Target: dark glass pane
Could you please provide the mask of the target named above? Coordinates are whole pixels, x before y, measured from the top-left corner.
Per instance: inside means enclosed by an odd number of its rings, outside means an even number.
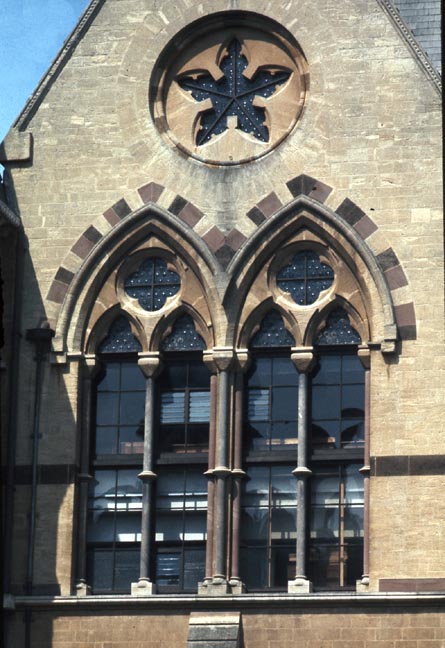
[[[187,445],[188,451],[206,451],[208,448],[208,433],[209,435],[208,425],[204,425],[194,424],[193,426],[189,426],[187,432]]]
[[[156,583],[160,586],[168,585],[173,586],[179,586],[180,580],[181,558],[180,552],[172,552],[168,553],[158,552],[156,556]]]
[[[318,298],[321,292],[328,289],[332,284],[332,279],[327,278],[325,279],[309,279],[307,283],[306,292],[306,304],[311,304],[315,302]]]
[[[259,505],[268,503],[269,481],[270,471],[268,467],[251,467],[248,472],[248,478],[243,481],[243,500],[246,504],[259,506]]]
[[[241,579],[246,585],[247,589],[252,591],[266,588],[268,583],[268,556],[266,547],[258,547],[248,546],[240,548],[240,573]]]
[[[120,397],[120,423],[128,425],[137,424],[141,424],[143,425],[145,413],[145,392],[123,392]]]
[[[345,508],[344,515],[345,519],[344,524],[345,532],[344,530],[345,540],[350,542],[351,538],[358,538],[363,537],[363,519],[364,513],[363,508],[358,506],[354,507],[349,506]]]
[[[318,298],[321,291],[327,289],[332,285],[334,274],[332,268],[326,264],[322,263],[317,253],[310,250],[297,253],[288,265],[282,268],[277,274],[277,285],[282,290],[289,293],[295,302],[300,305],[305,305],[314,303]]]
[[[312,503],[325,506],[339,503],[339,492],[340,486],[338,477],[333,475],[327,475],[323,477],[313,477],[311,480]]]
[[[324,356],[321,356],[314,374],[312,378],[312,385],[321,385],[338,384],[340,383],[341,369],[341,356],[333,356],[328,355]]]
[[[98,353],[114,353],[137,352],[141,351],[141,344],[132,333],[129,320],[125,316],[121,316],[112,323],[108,335],[99,346]]]
[[[115,393],[105,392],[97,393],[96,418],[97,425],[118,425],[118,418],[119,398]]]
[[[160,382],[163,389],[173,388],[185,388],[187,381],[187,363],[167,363],[160,377]]]
[[[164,339],[161,346],[162,350],[167,351],[177,351],[200,350],[204,350],[206,347],[204,340],[197,332],[192,318],[188,315],[184,315],[177,319],[173,326],[171,334]]]
[[[99,391],[118,391],[120,386],[120,363],[108,363],[105,368],[105,374],[101,380],[98,384],[97,389]]]
[[[362,541],[351,543],[347,543],[344,548],[346,564],[345,565],[345,585],[352,587],[356,587],[356,581],[360,579],[363,573],[363,546]]]
[[[310,548],[310,554],[309,558],[311,579],[316,587],[338,589],[340,581],[340,563],[339,548],[336,544],[332,545],[312,544]]]
[[[295,552],[296,550],[295,546],[273,546],[271,550],[271,587],[286,589],[287,591],[288,581],[295,578],[296,565],[295,558]]]
[[[135,363],[122,363],[121,384],[121,391],[145,391],[146,387],[146,380],[139,366]]]
[[[183,517],[183,511],[176,511],[161,512],[158,510],[156,518],[156,542],[179,541],[183,539],[183,526],[184,522]],[[165,502],[167,510],[169,505]]]
[[[345,468],[344,472],[345,494],[345,502],[348,504],[362,504],[364,500],[364,492],[363,477],[359,470],[362,467],[358,464],[351,464]]]
[[[210,372],[202,361],[197,362],[190,362],[189,367],[189,386],[192,388],[203,388],[210,389]]]
[[[360,418],[364,416],[364,389],[363,385],[348,385],[342,387],[342,418]]]
[[[334,447],[339,445],[340,429],[340,421],[323,421],[321,422],[313,423],[311,431],[311,441],[313,447],[322,446]]]
[[[185,541],[205,541],[206,537],[206,510],[187,510],[187,514],[185,517],[184,534],[182,539]],[[199,506],[199,503],[195,504]]]
[[[298,392],[296,388],[292,387],[274,387],[272,391],[272,420],[277,421],[296,421],[298,414]]]
[[[358,446],[364,446],[364,426],[363,421],[349,421],[349,420],[342,423],[341,442],[342,447]]]
[[[87,558],[88,566],[89,581],[92,585],[93,591],[102,590],[111,590],[113,586],[113,551],[106,549],[99,549],[95,548],[89,550]]]
[[[131,588],[131,583],[137,581],[139,576],[139,564],[140,560],[139,555],[139,550],[127,550],[117,549],[115,556],[115,576],[114,589],[124,589],[129,591]]]
[[[178,391],[176,392],[165,392],[161,394],[161,413],[160,420],[161,424],[183,423],[185,420],[185,393]]]
[[[269,421],[269,397],[270,393],[269,389],[264,388],[262,389],[249,389],[247,393],[247,414],[249,422],[258,421]]]
[[[116,470],[99,470],[94,473],[94,478],[90,483],[90,497],[93,501],[89,505],[95,508],[103,508],[107,509],[114,508],[115,504],[116,484]]]
[[[162,425],[160,432],[160,452],[183,452],[185,447],[185,430],[184,425]]]
[[[283,446],[286,446],[286,449],[292,449],[297,447],[298,440],[297,437],[297,421],[292,421],[290,422],[280,422],[271,424],[271,445],[276,448],[283,449]]]
[[[119,453],[124,454],[143,454],[144,444],[144,428],[142,424],[138,426],[121,427],[119,431]]]
[[[296,507],[280,508],[274,508],[271,512],[271,539],[273,543],[279,541],[288,541],[296,539]],[[296,495],[294,501],[295,503]]]
[[[359,359],[356,355],[343,355],[342,358],[342,382],[347,384],[356,383],[363,383],[365,370],[362,364]]]
[[[292,506],[296,505],[296,495],[297,481],[292,473],[293,467],[291,466],[272,466],[270,470],[271,472],[272,494],[272,504],[275,506]]]
[[[109,512],[105,511],[91,511],[88,515],[88,529],[87,538],[89,542],[111,542],[114,540],[115,532],[115,520],[114,511]]]
[[[243,510],[241,518],[241,531],[243,540],[248,541],[263,540],[266,544],[268,536],[268,521],[269,517],[267,508],[248,507]]]
[[[311,538],[324,541],[337,541],[339,537],[339,510],[336,506],[329,508],[313,508],[311,516]]]
[[[295,341],[293,337],[285,327],[282,317],[276,311],[272,311],[264,317],[261,323],[259,331],[254,335],[251,341],[251,347],[270,347],[293,346],[295,345]]]
[[[184,589],[197,589],[198,582],[203,581],[205,574],[205,549],[200,547],[188,547],[184,549],[184,581],[183,585]]]
[[[130,512],[118,510],[116,517],[116,541],[121,543],[130,542],[134,543],[136,542],[140,542],[141,538],[141,512],[132,512],[130,507]]]
[[[257,358],[252,361],[252,366],[248,375],[248,383],[249,387],[255,387],[260,386],[269,387],[272,381],[272,358]]]
[[[247,439],[248,447],[253,450],[259,450],[264,449],[269,446],[269,439],[270,425],[267,423],[256,423],[253,425],[249,425],[247,432]]]
[[[96,430],[96,454],[115,454],[117,451],[117,427],[98,427]]]
[[[138,477],[139,469],[127,469],[123,470],[118,470],[117,496],[124,499],[124,501],[140,503],[140,499],[142,495],[142,482]]]
[[[329,386],[315,385],[312,390],[312,417],[314,421],[320,421],[324,419],[340,419],[340,386]]]
[[[281,357],[274,357],[272,363],[273,376],[272,381],[274,386],[285,385],[294,385],[297,389],[298,381],[298,373],[294,364],[289,358]]]

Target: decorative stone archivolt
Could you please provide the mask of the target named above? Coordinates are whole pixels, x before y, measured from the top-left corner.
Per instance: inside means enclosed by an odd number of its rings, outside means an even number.
[[[307,65],[303,55],[292,36],[276,23],[258,15],[235,12],[204,19],[176,37],[160,56],[151,81],[150,105],[155,122],[161,132],[177,147],[199,160],[214,164],[234,164],[248,161],[265,154],[282,141],[294,127],[302,111],[307,90]]]

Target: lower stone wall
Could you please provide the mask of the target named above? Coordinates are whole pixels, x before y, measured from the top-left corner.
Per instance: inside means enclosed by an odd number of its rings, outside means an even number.
[[[362,608],[358,610],[342,607],[329,608],[329,603],[324,610],[297,610],[280,612],[274,604],[270,609],[263,605],[261,611],[247,610],[242,612],[241,648],[445,648],[445,607],[440,608],[435,604],[405,611],[403,606],[392,607],[389,600],[386,606],[383,601],[379,610]],[[177,600],[174,604],[177,611],[153,613],[140,607],[133,613],[109,610],[98,613],[83,611],[57,612],[34,609],[28,623],[30,631],[30,642],[26,642],[26,610],[18,610],[12,615],[6,648],[186,648],[189,623],[189,613],[180,610]],[[202,648],[213,648],[207,642]],[[229,612],[229,606],[224,606],[224,611]]]

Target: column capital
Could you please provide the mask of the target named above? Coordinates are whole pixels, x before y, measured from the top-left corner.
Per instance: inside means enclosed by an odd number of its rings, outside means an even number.
[[[304,466],[300,466],[300,467],[295,468],[292,472],[293,475],[298,478],[307,478],[311,476],[312,475],[312,471],[308,468]]]
[[[365,369],[368,370],[370,369],[370,350],[368,346],[366,345],[360,345],[357,354],[360,361]]]
[[[161,357],[159,352],[145,352],[138,354],[138,365],[146,378],[152,378],[156,377],[162,368],[162,364]]]
[[[93,379],[99,371],[101,366],[98,357],[94,354],[87,354],[82,357],[82,371],[85,378]]]
[[[137,475],[140,480],[145,481],[151,481],[157,478],[157,474],[150,470],[143,470],[142,472]]]
[[[297,369],[299,373],[308,373],[312,369],[314,365],[316,360],[314,352],[312,347],[291,347],[291,359]]]
[[[211,372],[220,371],[227,371],[233,368],[234,361],[236,360],[236,355],[234,349],[231,347],[214,347],[213,349],[203,352],[203,358],[204,362]]]

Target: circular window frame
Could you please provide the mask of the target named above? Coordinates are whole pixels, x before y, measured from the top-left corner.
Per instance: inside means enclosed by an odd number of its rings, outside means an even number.
[[[309,80],[308,65],[303,52],[294,36],[274,19],[252,12],[232,11],[222,12],[201,18],[187,26],[177,33],[164,48],[154,66],[149,85],[148,100],[150,114],[157,129],[169,146],[187,157],[209,166],[233,166],[245,164],[267,155],[283,142],[299,123],[306,105],[309,91]],[[196,45],[200,38],[213,34],[242,32],[243,29],[248,33],[263,33],[268,42],[285,51],[295,67],[291,74],[295,76],[294,84],[299,90],[298,100],[292,103],[294,112],[282,133],[259,151],[246,154],[242,153],[238,156],[228,155],[224,158],[205,154],[207,143],[202,146],[194,146],[184,143],[170,126],[167,105],[169,91],[183,63],[192,56],[186,53],[196,51]],[[257,142],[252,142],[252,149],[257,148],[262,144]],[[195,110],[197,119],[201,112]],[[270,68],[277,67],[271,63]],[[194,131],[191,124],[190,132]]]

